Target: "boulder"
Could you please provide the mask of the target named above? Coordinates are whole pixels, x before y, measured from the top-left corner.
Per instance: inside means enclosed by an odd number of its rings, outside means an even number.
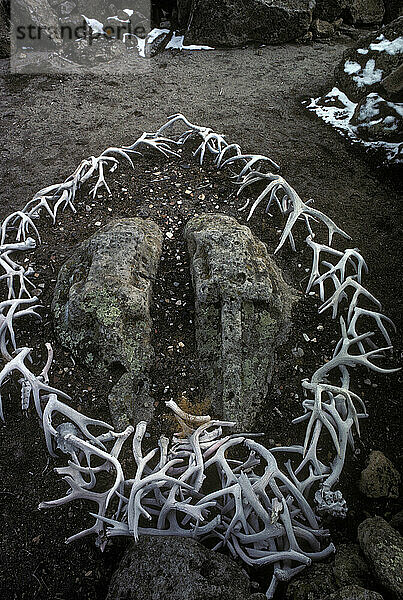
[[[371,578],[370,570],[366,562],[358,544],[348,543],[337,546],[333,568],[334,575],[337,585],[341,587],[350,586],[362,586],[367,585]]]
[[[344,587],[330,595],[326,600],[383,600],[383,596],[379,593],[375,591],[365,589],[359,586],[352,585]]]
[[[370,498],[398,498],[399,494],[400,475],[390,460],[380,451],[374,451],[370,453],[368,466],[362,471],[360,479],[359,486],[361,493]],[[403,129],[400,121],[400,137]]]
[[[401,534],[403,535],[403,510],[401,510],[392,517],[389,523],[395,529]]]
[[[186,42],[204,44],[212,46],[238,46],[249,43],[268,44],[278,44],[302,38],[308,32],[312,19],[313,8],[315,3],[311,0],[219,0],[201,0],[195,3],[190,0],[179,0],[179,11],[180,25],[187,28]]]
[[[62,43],[60,32],[59,23],[57,15],[51,6],[48,0],[12,0],[12,18],[14,22],[18,22],[22,26],[26,28],[26,32],[28,32],[28,27],[34,26],[45,32],[51,41],[59,47]],[[29,45],[35,43],[43,47],[44,43],[44,37],[42,34],[40,42],[34,42],[38,37],[38,33],[34,32],[35,38],[25,38],[25,46],[29,40]]]
[[[5,0],[0,0],[0,59],[8,58],[10,55],[10,31],[9,14],[7,4]]]
[[[314,11],[314,18],[316,18],[327,21],[332,22],[341,17],[345,8],[346,8],[350,0],[316,0],[316,5]]]
[[[312,28],[313,34],[316,39],[326,39],[331,37],[335,32],[335,26],[331,23],[327,21],[319,19],[315,19],[312,24]]]
[[[389,23],[403,15],[403,5],[401,0],[384,0],[385,5],[385,9],[384,22]]]
[[[336,68],[335,74],[337,85],[348,97],[352,102],[357,102],[372,92],[382,92],[382,82],[397,69],[401,66],[403,59],[403,16],[392,23],[360,39],[356,47],[348,50],[343,56],[342,60]]]
[[[111,581],[106,600],[245,600],[251,597],[250,583],[246,573],[231,558],[207,549],[194,539],[173,537],[142,536],[137,544],[129,547]]]
[[[337,590],[337,587],[332,570],[332,566],[329,564],[317,563],[306,569],[289,583],[285,596],[286,600],[328,600],[331,594]]]
[[[152,284],[156,274],[162,247],[162,233],[154,222],[137,218],[115,219],[81,244],[63,266],[57,279],[52,306],[56,333],[61,343],[71,351],[73,355],[95,373],[107,370],[117,382],[109,398],[111,413],[115,427],[121,428],[140,420],[150,420],[154,405],[148,394],[148,371],[153,361],[153,351],[151,343],[151,322],[150,309]]]
[[[403,61],[401,65],[394,70],[386,77],[383,79],[381,84],[384,91],[389,99],[398,101],[402,99],[403,95]]]
[[[192,277],[195,294],[195,326],[200,369],[204,380],[206,395],[213,403],[213,413],[237,422],[240,429],[250,430],[265,398],[274,362],[276,348],[285,340],[290,324],[291,307],[296,298],[292,290],[285,282],[278,267],[268,254],[266,246],[256,238],[248,227],[240,225],[235,219],[221,214],[207,214],[191,219],[184,230],[190,256]]]
[[[351,18],[352,24],[365,25],[379,25],[382,23],[385,11],[384,0],[348,0],[348,12]]]
[[[403,112],[399,105],[387,101],[376,93],[372,93],[367,96],[358,102],[350,123],[359,137],[365,140],[372,141],[376,141],[381,140],[391,142],[399,142],[402,140],[403,128]]]
[[[361,548],[373,571],[374,575],[382,586],[397,600],[403,600],[403,537],[381,517],[373,517],[367,519],[360,524],[358,528],[358,537]]]

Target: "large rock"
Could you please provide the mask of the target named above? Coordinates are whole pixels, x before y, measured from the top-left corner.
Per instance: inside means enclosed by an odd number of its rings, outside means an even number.
[[[0,0],[0,59],[7,58],[10,56],[10,28],[8,8],[7,4],[5,0]]]
[[[359,586],[352,585],[344,587],[330,595],[326,600],[383,600],[383,596],[379,593],[375,591],[365,589]]]
[[[377,92],[383,95],[385,91],[382,86],[382,82],[397,69],[399,68],[403,61],[403,16],[395,21],[373,33],[361,38],[357,46],[344,53],[342,60],[336,69],[335,74],[338,87],[346,94],[351,101],[357,102],[370,93]]]
[[[382,23],[385,11],[384,0],[348,0],[348,11],[352,21],[354,24],[365,25],[378,25]]]
[[[398,498],[399,494],[400,474],[389,459],[380,451],[374,451],[370,454],[368,466],[362,471],[359,484],[360,491],[366,496],[372,498]]]
[[[46,32],[50,39],[58,46],[62,45],[58,17],[48,0],[12,0],[11,4],[12,12],[12,18],[14,22],[18,21],[19,25],[27,28],[32,25]],[[38,34],[35,32],[35,38],[29,39],[31,45],[36,42],[34,40],[38,38]],[[40,45],[43,45],[44,37],[42,33]]]
[[[337,585],[332,572],[332,568],[330,564],[317,563],[306,569],[289,583],[285,596],[286,600],[329,600],[329,596],[337,590]]]
[[[386,77],[382,80],[382,87],[386,95],[389,99],[398,101],[402,99],[403,95],[403,62]]]
[[[52,306],[56,332],[62,344],[95,373],[107,369],[117,382],[109,400],[114,426],[120,428],[139,420],[147,420],[152,417],[153,403],[148,394],[148,373],[153,357],[150,308],[152,284],[156,274],[162,247],[162,233],[154,222],[137,218],[113,220],[77,248],[74,254],[62,267],[56,285]]]
[[[314,17],[325,21],[332,22],[341,17],[345,8],[346,8],[350,0],[316,0],[316,5],[314,11]]]
[[[381,585],[387,589],[392,596],[398,600],[403,598],[403,537],[381,517],[366,518],[358,527],[358,537],[361,548],[372,568],[375,576]]]
[[[137,545],[132,545],[126,552],[118,569],[113,575],[106,600],[247,600],[251,595],[249,580],[246,574],[232,559],[207,549],[195,540],[187,538],[142,536]]]
[[[337,584],[341,587],[354,585],[355,586],[362,586],[367,585],[371,578],[370,570],[357,544],[349,543],[337,546],[333,567],[333,571]]]
[[[401,0],[384,0],[385,4],[385,10],[384,23],[388,23],[394,20],[403,15],[403,5]]]
[[[252,42],[262,44],[276,44],[298,39],[303,37],[309,29],[311,23],[314,4],[313,0],[219,0],[201,0],[196,3],[191,0],[179,0],[179,15],[181,27],[190,28],[186,36],[186,41],[194,43],[207,44],[211,46],[237,46]]]
[[[213,413],[237,422],[240,429],[251,429],[267,392],[276,348],[285,338],[290,322],[290,311],[295,298],[290,287],[284,282],[280,270],[268,254],[266,246],[256,238],[248,227],[240,225],[235,219],[221,214],[207,214],[190,219],[185,229],[185,237],[188,243],[195,296],[197,346],[201,372],[204,377],[206,396],[212,400]]]

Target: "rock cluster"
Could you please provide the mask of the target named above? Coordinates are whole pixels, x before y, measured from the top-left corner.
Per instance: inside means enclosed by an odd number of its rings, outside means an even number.
[[[137,218],[113,220],[81,245],[61,269],[55,289],[52,307],[55,323],[55,330],[61,343],[94,372],[109,370],[114,378],[119,378],[108,400],[114,424],[119,430],[131,423],[151,419],[154,404],[148,395],[148,372],[153,360],[153,349],[151,343],[151,325],[150,306],[152,295],[152,283],[155,278],[162,247],[162,233],[154,222]]]
[[[355,141],[375,152],[377,159],[388,166],[399,165],[402,160],[403,124],[403,107],[402,103],[403,93],[403,16],[375,31],[362,37],[355,46],[345,52],[342,59],[335,69],[335,80],[333,89],[320,98],[312,99],[308,108],[314,111],[323,119]]]
[[[207,214],[192,218],[185,228],[185,237],[188,243],[195,296],[195,326],[200,369],[204,378],[207,396],[212,400],[212,411],[225,419],[236,421],[241,430],[248,430],[252,427],[268,389],[276,349],[284,340],[290,324],[291,308],[295,297],[291,289],[284,281],[280,272],[263,243],[256,239],[249,228],[241,225],[234,218],[219,214]]]

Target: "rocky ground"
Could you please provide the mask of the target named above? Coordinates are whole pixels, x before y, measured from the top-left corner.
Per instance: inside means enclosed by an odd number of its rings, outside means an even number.
[[[395,322],[401,332],[401,293],[399,279],[401,225],[399,219],[399,181],[384,168],[379,169],[301,105],[303,99],[320,96],[331,84],[333,69],[351,43],[334,41],[307,46],[295,45],[189,54],[165,53],[148,62],[141,73],[122,76],[9,76],[6,61],[2,61],[0,86],[2,114],[0,134],[4,142],[1,152],[4,178],[0,218],[23,205],[40,188],[65,178],[85,156],[99,153],[107,146],[128,144],[145,131],[154,131],[173,112],[183,111],[191,121],[214,128],[249,151],[265,153],[281,165],[283,174],[304,198],[314,197],[317,205],[350,234],[369,264],[368,288],[383,302],[384,310]],[[45,228],[43,250],[34,263],[44,303],[49,303],[57,272],[74,247],[113,216],[151,216],[163,230],[165,240],[154,305],[156,361],[153,392],[158,412],[163,412],[163,400],[186,395],[191,405],[200,397],[197,370],[194,360],[193,305],[186,250],[182,237],[185,221],[198,212],[223,212],[245,221],[230,184],[223,174],[197,168],[188,155],[178,165],[150,155],[136,163],[134,172],[124,169],[115,173],[112,199],[103,193],[93,202],[85,194],[79,197],[77,218],[67,214],[54,228]],[[4,572],[0,585],[4,598],[105,598],[110,577],[124,549],[124,541],[115,542],[103,555],[87,539],[67,548],[62,540],[85,525],[87,507],[75,506],[53,511],[38,512],[38,502],[61,495],[64,488],[55,478],[33,413],[23,418],[12,386],[4,392],[6,424],[0,432],[2,446],[0,500],[4,526],[0,546]],[[395,498],[369,499],[359,492],[358,479],[371,450],[381,450],[397,465],[399,448],[399,375],[380,377],[363,372],[356,379],[370,412],[357,453],[350,461],[341,484],[351,509],[345,522],[329,524],[336,544],[356,541],[358,524],[367,516],[379,515],[388,520],[399,511]],[[291,419],[300,413],[300,379],[315,369],[334,343],[334,324],[316,315],[316,299],[309,298],[300,302],[289,341],[285,344],[260,423],[273,443],[289,443],[299,436],[290,426]],[[63,389],[70,387],[83,411],[108,418],[106,400],[111,381],[89,378],[85,369],[73,364],[68,354],[58,347],[52,378]],[[303,291],[310,257],[305,253],[292,254],[287,248],[278,259],[288,282]],[[259,212],[250,223],[252,230],[273,249],[277,232]],[[54,338],[51,318],[44,318],[44,329],[25,332],[36,346]],[[397,334],[394,361],[399,363],[400,338]],[[296,357],[292,348],[301,348],[304,354]]]

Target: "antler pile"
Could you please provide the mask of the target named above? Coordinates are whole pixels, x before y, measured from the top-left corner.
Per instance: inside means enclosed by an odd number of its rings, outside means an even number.
[[[381,304],[361,283],[368,266],[357,249],[338,250],[332,247],[334,235],[350,239],[330,218],[301,199],[296,192],[277,172],[279,168],[269,157],[242,153],[238,144],[228,144],[223,136],[210,129],[193,125],[181,113],[173,116],[155,133],[145,133],[131,146],[107,149],[98,158],[88,157],[65,182],[41,189],[21,211],[14,212],[3,221],[0,230],[0,280],[6,284],[6,299],[0,303],[0,350],[5,364],[0,374],[0,388],[13,371],[20,374],[22,408],[27,411],[32,396],[38,413],[42,417],[47,446],[52,456],[57,448],[71,456],[68,466],[56,469],[71,487],[67,496],[59,500],[43,503],[41,507],[58,505],[81,497],[99,505],[94,526],[71,537],[68,542],[94,532],[101,549],[110,536],[131,535],[137,539],[140,534],[177,535],[217,538],[215,548],[224,546],[251,566],[274,564],[274,575],[266,597],[271,598],[279,580],[287,580],[315,559],[319,559],[333,551],[332,544],[321,550],[321,538],[326,535],[308,502],[311,489],[318,484],[315,496],[317,511],[343,516],[348,509],[340,491],[333,491],[343,467],[348,445],[354,446],[353,429],[359,434],[359,420],[367,416],[364,403],[350,388],[350,369],[360,365],[378,372],[390,373],[396,370],[381,367],[375,362],[392,348],[387,325],[394,325],[381,311]],[[332,310],[332,318],[340,318],[341,336],[331,360],[319,368],[310,379],[302,382],[306,397],[303,402],[304,414],[293,423],[307,422],[304,444],[268,450],[245,435],[222,436],[222,427],[233,424],[187,415],[173,403],[168,404],[180,421],[186,436],[175,436],[171,445],[163,436],[157,448],[143,455],[142,444],[146,431],[146,423],[138,423],[133,439],[134,472],[125,478],[119,458],[124,443],[134,431],[132,426],[118,434],[106,423],[85,417],[61,401],[70,397],[49,385],[48,373],[52,362],[52,350],[48,344],[48,361],[37,377],[27,365],[33,349],[17,346],[14,322],[24,315],[40,319],[38,299],[30,293],[35,286],[31,280],[32,271],[10,257],[31,252],[41,240],[34,222],[45,212],[55,224],[59,208],[75,211],[74,202],[77,191],[93,177],[98,177],[91,192],[94,197],[102,186],[110,193],[105,177],[105,168],[112,172],[118,167],[117,154],[132,164],[132,157],[143,148],[157,150],[165,156],[179,156],[184,145],[195,138],[201,142],[194,153],[202,164],[210,157],[217,168],[230,168],[239,195],[256,184],[265,186],[253,203],[248,218],[252,216],[261,202],[267,200],[266,211],[275,206],[286,220],[276,252],[288,241],[295,250],[294,229],[301,221],[309,232],[305,242],[314,254],[307,292],[317,286],[322,303],[318,312]],[[328,431],[335,450],[335,457],[328,465],[317,457],[323,431]],[[218,471],[220,488],[207,494],[202,485],[212,468]],[[292,454],[295,460],[284,463],[288,476],[279,468],[274,457],[275,452]],[[318,222],[327,229],[327,245],[317,241],[313,225]],[[246,461],[227,458],[227,454],[245,446],[250,452]],[[387,346],[378,348],[375,331],[365,331],[368,321],[374,325]],[[114,478],[109,488],[100,491],[107,475],[113,473]],[[167,138],[166,131],[179,126],[183,130]],[[55,414],[65,419],[58,427],[54,423]],[[88,426],[104,431],[94,436]],[[260,464],[265,468],[262,476],[255,473]],[[4,419],[0,395],[0,417]],[[249,200],[240,211],[249,207]]]
[[[99,511],[90,513],[96,520],[93,526],[70,537],[68,542],[95,532],[97,545],[103,548],[108,538],[116,536],[133,536],[136,541],[141,534],[188,537],[215,540],[214,550],[226,546],[233,556],[252,566],[274,565],[274,573],[267,597],[272,598],[278,581],[287,580],[314,560],[320,560],[334,551],[332,543],[321,550],[321,541],[329,533],[319,527],[318,520],[306,499],[295,484],[279,469],[272,453],[245,434],[223,435],[222,427],[232,427],[235,423],[212,420],[209,416],[195,416],[184,413],[172,400],[166,403],[179,420],[183,431],[173,436],[172,443],[162,435],[157,447],[144,454],[143,445],[147,424],[141,421],[137,426],[131,444],[136,469],[129,477],[125,476],[118,458],[124,443],[135,430],[130,426],[120,434],[114,433],[106,423],[88,418],[60,402],[52,395],[44,411],[43,426],[49,451],[53,456],[55,447],[70,455],[69,466],[55,469],[71,487],[66,496],[60,499],[41,503],[40,508],[53,507],[78,499],[96,502]],[[216,469],[220,488],[208,494],[204,490],[205,481],[210,482],[209,469]],[[110,487],[101,492],[100,474],[114,471]],[[228,457],[228,452],[232,455],[243,445],[249,450],[246,461]],[[101,428],[105,432],[95,436],[89,433],[88,426]],[[67,418],[56,427],[52,421],[58,415]],[[264,467],[262,476],[254,471]],[[103,462],[95,467],[95,458]],[[108,443],[112,445],[110,450],[105,449]]]

